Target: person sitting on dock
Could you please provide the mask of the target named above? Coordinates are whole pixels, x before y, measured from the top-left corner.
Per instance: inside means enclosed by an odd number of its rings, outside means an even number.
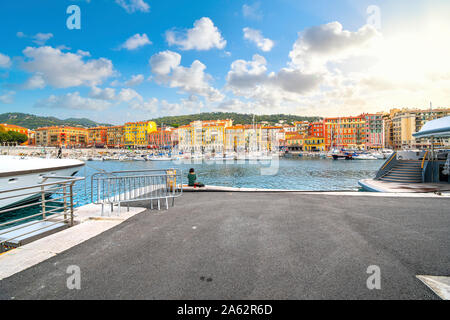
[[[188,179],[188,186],[197,187],[203,187],[206,186],[202,183],[198,182],[196,182],[196,177],[197,179],[194,168],[192,168],[189,170]]]

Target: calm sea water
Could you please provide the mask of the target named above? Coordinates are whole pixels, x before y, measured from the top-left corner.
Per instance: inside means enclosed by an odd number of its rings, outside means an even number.
[[[385,160],[355,160],[351,161],[307,158],[299,159],[295,158],[291,159],[283,158],[276,162],[262,161],[247,162],[242,163],[236,161],[219,163],[211,161],[203,161],[199,163],[191,161],[186,163],[179,161],[164,162],[160,161],[133,161],[129,162],[109,161],[89,161],[85,167],[76,175],[86,176],[86,182],[90,181],[90,176],[99,169],[110,171],[147,169],[175,168],[183,170],[183,175],[185,179],[189,169],[194,168],[196,172],[198,181],[210,185],[237,187],[276,189],[319,190],[358,190],[358,180],[373,177]],[[82,194],[86,191],[90,196],[90,183],[81,182],[76,189]],[[83,195],[79,200],[84,202]],[[183,183],[188,183],[186,178]]]
[[[100,169],[107,171],[173,168],[183,169],[184,183],[188,183],[186,178],[189,168],[194,168],[197,174],[197,180],[208,185],[274,189],[321,190],[359,190],[358,180],[373,177],[385,160],[354,160],[350,161],[309,158],[283,158],[275,162],[264,161],[242,162],[235,161],[219,163],[210,161],[193,162],[173,161],[123,161],[88,161],[83,169],[76,176],[86,176],[86,181],[78,182],[74,190],[77,194],[75,199],[79,206],[90,203],[90,177]],[[15,218],[32,214],[33,210],[28,209],[0,216],[0,223]]]

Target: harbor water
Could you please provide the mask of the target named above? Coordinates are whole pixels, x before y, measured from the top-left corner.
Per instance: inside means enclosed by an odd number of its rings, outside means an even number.
[[[331,191],[342,190],[359,191],[358,180],[373,177],[382,164],[384,160],[336,160],[313,158],[281,158],[276,160],[252,161],[222,161],[188,160],[164,161],[86,161],[86,165],[76,175],[86,177],[85,181],[81,181],[76,184],[74,189],[76,206],[84,205],[91,202],[91,188],[90,179],[93,174],[102,170],[107,171],[136,170],[174,168],[183,170],[183,183],[187,183],[186,177],[189,169],[194,168],[196,172],[198,181],[208,185],[251,188],[296,190],[319,191]],[[35,213],[39,208],[34,209],[29,208],[10,212],[0,216],[0,223]]]

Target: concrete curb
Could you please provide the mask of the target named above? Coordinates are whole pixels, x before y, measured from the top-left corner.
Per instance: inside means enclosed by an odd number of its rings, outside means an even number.
[[[438,195],[434,193],[405,193],[395,192],[391,193],[385,192],[364,192],[349,190],[318,191],[310,190],[296,190],[274,189],[246,188],[227,187],[221,186],[207,186],[200,188],[196,188],[185,186],[183,186],[183,192],[255,192],[259,193],[263,192],[268,193],[286,193],[307,194],[336,195],[357,196],[380,197],[409,197],[442,198],[446,198],[450,197],[450,193],[443,193],[442,195]]]

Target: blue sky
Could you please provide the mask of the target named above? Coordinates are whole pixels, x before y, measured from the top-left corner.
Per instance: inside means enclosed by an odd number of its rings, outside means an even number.
[[[165,115],[185,114],[208,111],[224,111],[318,115],[352,114],[364,111],[371,112],[401,106],[408,107],[425,106],[432,98],[437,105],[448,106],[448,93],[444,92],[450,78],[450,69],[445,58],[450,51],[443,38],[449,30],[446,18],[450,12],[446,1],[327,1],[323,0],[309,1],[289,0],[269,1],[203,0],[189,1],[114,0],[60,0],[34,1],[15,0],[1,3],[0,18],[0,112],[22,112],[61,117],[86,117],[102,122],[119,123]],[[68,30],[66,8],[73,3],[81,8],[81,30]],[[367,10],[370,5],[378,7],[380,25],[374,25]],[[424,46],[440,54],[426,52]]]

